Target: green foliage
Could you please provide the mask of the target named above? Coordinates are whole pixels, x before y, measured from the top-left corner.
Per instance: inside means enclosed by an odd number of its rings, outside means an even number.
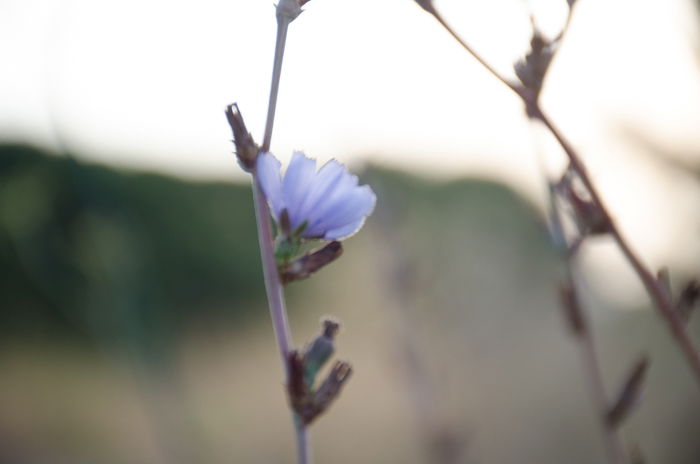
[[[0,281],[0,335],[59,333],[116,342],[126,341],[150,354],[167,348],[167,342],[185,328],[209,322],[240,322],[242,317],[265,317],[263,307],[264,293],[250,188],[246,185],[189,182],[160,175],[128,172],[78,162],[71,158],[51,156],[24,146],[0,146],[0,263],[4,276]],[[539,268],[550,254],[543,231],[534,225],[532,211],[513,191],[492,182],[470,179],[446,184],[372,167],[362,177],[378,192],[378,208],[368,225],[370,229],[383,224],[406,257],[420,261],[420,267],[454,279],[485,280],[490,264],[507,260],[510,272],[517,276]],[[292,299],[307,287],[291,286]]]
[[[42,334],[45,328],[104,337],[121,337],[125,330],[142,338],[159,331],[177,329],[190,322],[211,316],[234,318],[262,299],[263,291],[250,190],[247,186],[218,183],[192,183],[152,174],[137,174],[79,163],[70,158],[48,156],[27,146],[0,146],[0,264],[2,268],[0,330]]]

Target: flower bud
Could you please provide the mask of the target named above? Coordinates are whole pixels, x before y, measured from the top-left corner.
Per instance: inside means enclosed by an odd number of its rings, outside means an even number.
[[[232,130],[234,139],[233,140],[236,150],[236,154],[240,165],[245,171],[250,172],[254,169],[259,151],[259,147],[255,142],[252,136],[248,131],[246,127],[242,116],[236,103],[227,106],[226,113],[227,119]]]
[[[327,377],[316,392],[314,393],[308,409],[303,417],[306,424],[310,423],[327,409],[335,399],[337,399],[342,389],[351,376],[353,371],[352,367],[349,363],[342,361],[336,361]]]
[[[538,96],[555,50],[555,46],[544,38],[539,31],[533,24],[534,29],[530,44],[531,49],[526,55],[515,64],[514,69],[518,77],[525,87],[533,91]]]
[[[317,375],[319,371],[331,357],[335,350],[334,343],[334,339],[340,327],[339,323],[331,319],[324,319],[322,323],[323,327],[323,333],[316,337],[306,349],[304,355],[304,370],[303,375],[305,384],[309,390],[312,389]]]
[[[323,267],[329,264],[341,256],[343,251],[341,243],[336,240],[327,244],[323,247],[300,257],[291,262],[281,262],[279,271],[282,282],[286,284],[293,281],[305,279],[309,277]]]
[[[288,360],[288,383],[287,388],[291,407],[304,424],[309,424],[319,415],[324,412],[339,395],[342,388],[352,373],[352,368],[349,363],[339,361],[334,364],[327,377],[317,390],[313,389],[315,379],[319,371],[330,358],[334,351],[333,341],[340,327],[339,323],[331,319],[323,319],[323,332],[301,352],[294,350],[289,353]]]

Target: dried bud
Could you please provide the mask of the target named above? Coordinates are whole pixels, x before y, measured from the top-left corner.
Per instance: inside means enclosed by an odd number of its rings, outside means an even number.
[[[288,361],[288,377],[289,379],[287,387],[291,405],[294,410],[297,410],[303,407],[309,392],[304,381],[304,358],[302,354],[296,350],[292,350],[289,354]]]
[[[304,357],[304,381],[308,389],[312,389],[317,375],[319,371],[331,357],[335,350],[334,342],[334,338],[340,327],[339,323],[331,319],[322,320],[323,332],[319,335],[306,347]]]
[[[329,264],[341,256],[343,251],[341,243],[337,241],[332,241],[321,248],[306,254],[289,263],[282,263],[279,270],[281,279],[283,283],[288,283],[293,281],[306,279],[323,267]]]
[[[576,336],[582,335],[587,329],[582,310],[580,306],[576,292],[571,282],[565,282],[560,285],[560,302],[569,330]]]
[[[546,73],[550,65],[555,50],[555,46],[544,38],[533,23],[533,33],[530,44],[530,50],[525,57],[518,61],[514,67],[516,74],[525,87],[533,91],[536,97],[540,93]]]
[[[332,355],[334,351],[333,341],[340,327],[338,322],[329,318],[322,320],[322,333],[301,353],[295,350],[290,353],[288,359],[288,374],[289,382],[287,388],[291,407],[304,423],[308,424],[329,407],[339,394],[344,384],[353,372],[349,362],[335,362],[328,376],[317,390],[313,389],[315,379],[319,371]]]
[[[692,313],[695,308],[696,304],[700,298],[700,284],[695,278],[686,284],[681,291],[676,306],[677,311],[683,320],[688,322]]]
[[[606,415],[606,422],[612,428],[617,428],[624,422],[638,403],[643,387],[647,370],[649,366],[649,358],[645,355],[637,361],[620,391],[614,404],[608,411]]]
[[[255,142],[253,138],[246,128],[243,118],[236,103],[227,106],[226,113],[227,119],[232,130],[234,139],[233,140],[235,147],[238,160],[240,165],[245,171],[250,172],[254,169],[257,156],[259,152],[259,147]]]
[[[565,186],[565,194],[574,214],[574,219],[581,235],[596,235],[605,234],[610,232],[610,224],[602,208],[596,203],[590,199],[584,198],[570,182]]]
[[[328,408],[333,401],[337,399],[343,387],[353,372],[352,367],[349,363],[341,361],[336,361],[331,370],[328,376],[314,394],[309,408],[302,417],[306,424],[310,423]]]

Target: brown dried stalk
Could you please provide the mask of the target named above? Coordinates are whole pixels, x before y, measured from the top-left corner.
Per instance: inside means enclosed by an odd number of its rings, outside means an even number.
[[[622,234],[593,182],[580,156],[562,133],[542,110],[539,100],[539,89],[526,87],[510,81],[495,70],[449,26],[430,0],[416,0],[421,7],[433,16],[459,43],[469,53],[497,79],[509,88],[522,99],[529,116],[542,122],[555,138],[564,151],[570,162],[570,166],[577,174],[590,195],[592,203],[597,206],[602,217],[609,225],[609,233],[642,282],[658,313],[666,323],[673,338],[683,353],[700,387],[700,353],[688,334],[682,318],[675,309],[674,303],[654,274],[642,261]],[[573,7],[573,2],[569,0],[569,5]],[[545,78],[543,73],[540,83]]]

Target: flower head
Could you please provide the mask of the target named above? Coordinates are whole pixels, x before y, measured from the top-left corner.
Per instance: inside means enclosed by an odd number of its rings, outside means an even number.
[[[261,153],[257,160],[257,178],[268,202],[275,220],[279,223],[285,215],[290,231],[297,231],[305,238],[319,238],[329,240],[337,240],[348,237],[360,229],[368,215],[373,211],[377,197],[368,185],[358,186],[358,177],[350,173],[343,165],[332,159],[316,171],[316,161],[307,157],[302,152],[295,152],[283,177],[281,173],[281,163],[270,153]]]

